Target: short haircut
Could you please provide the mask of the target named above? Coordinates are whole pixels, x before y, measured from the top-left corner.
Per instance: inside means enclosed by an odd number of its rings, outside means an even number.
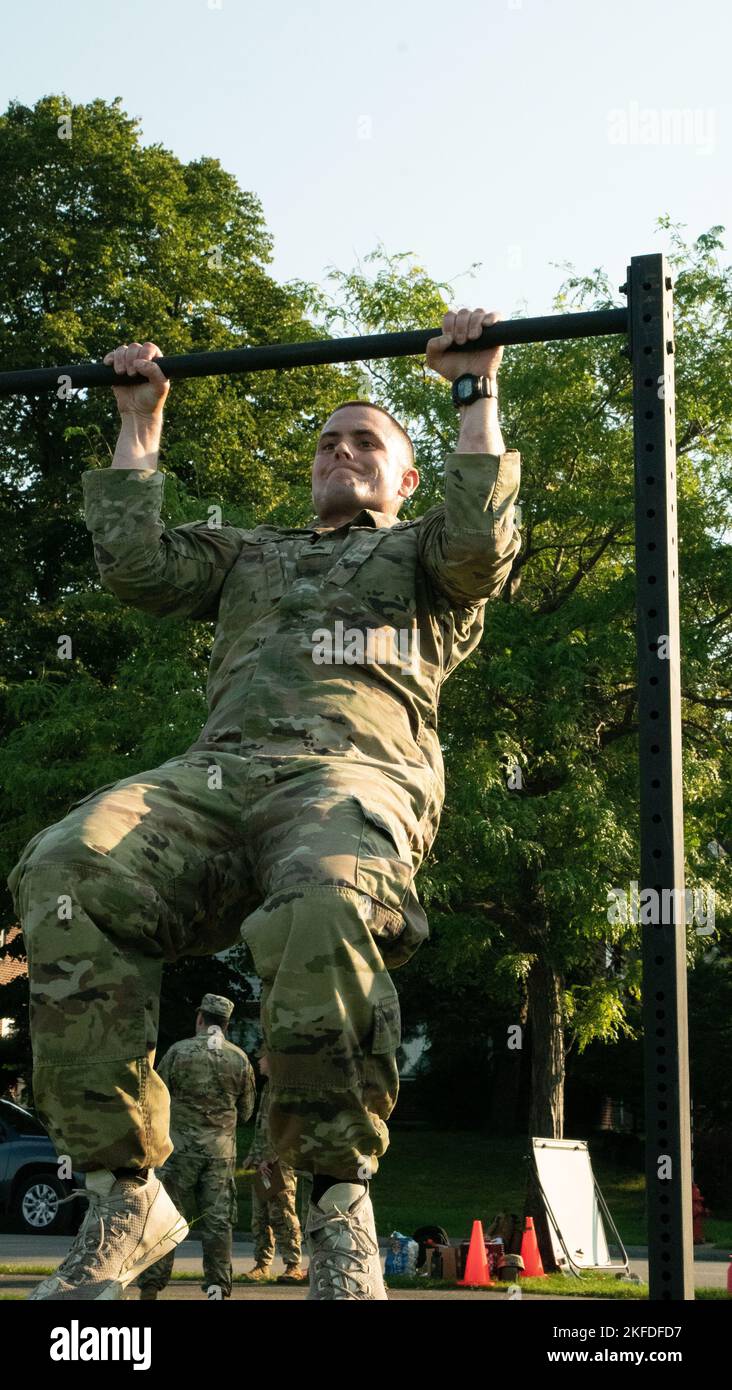
[[[207,1027],[218,1026],[224,1031],[227,1026],[227,1021],[223,1020],[220,1016],[215,1016],[207,1013],[202,1010],[199,1010],[205,1026]]]
[[[412,441],[407,432],[397,419],[385,408],[371,401],[359,400],[349,400],[335,407],[331,414],[335,414],[340,409],[351,406],[360,406],[379,411],[388,417],[407,443],[408,449],[409,466],[413,467],[415,463],[414,449]]]

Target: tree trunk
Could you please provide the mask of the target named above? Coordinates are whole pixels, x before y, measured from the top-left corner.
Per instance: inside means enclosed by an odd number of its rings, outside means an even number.
[[[508,1049],[505,1031],[500,1038],[500,1044],[496,1049],[496,1058],[492,1091],[490,1102],[488,1124],[490,1133],[511,1135],[525,1132],[520,1118],[521,1086],[523,1069],[524,1048]],[[525,997],[518,1011],[516,1020],[522,1030],[522,1037],[526,1038],[528,1009]]]
[[[561,1004],[562,977],[546,957],[539,954],[532,962],[527,983],[529,1020],[531,1029],[531,1089],[529,1119],[529,1137],[563,1138],[563,1124],[565,1062],[564,1037]],[[532,1161],[530,1165],[524,1216],[532,1216],[544,1269],[547,1273],[556,1270],[557,1266],[543,1204],[535,1180]]]
[[[531,1030],[531,1089],[529,1131],[531,1136],[562,1139],[563,1135],[565,1060],[563,1022],[561,1008],[562,978],[545,957],[537,956],[532,963],[527,981],[529,1019]]]

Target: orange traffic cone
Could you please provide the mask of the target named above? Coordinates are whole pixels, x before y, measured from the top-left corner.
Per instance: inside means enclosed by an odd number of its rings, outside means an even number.
[[[490,1277],[481,1220],[474,1220],[466,1264],[464,1277],[456,1282],[461,1285],[480,1286],[489,1286],[492,1282]]]
[[[523,1277],[546,1277],[544,1271],[532,1218],[527,1216],[525,1230],[522,1237],[521,1256],[524,1262]]]

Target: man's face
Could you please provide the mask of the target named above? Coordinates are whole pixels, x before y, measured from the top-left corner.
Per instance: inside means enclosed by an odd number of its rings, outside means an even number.
[[[352,518],[364,508],[396,516],[400,501],[414,492],[419,480],[418,471],[411,466],[406,443],[387,417],[368,407],[349,406],[336,410],[324,426],[318,441],[312,472],[313,503],[319,519],[326,525],[339,525]]]

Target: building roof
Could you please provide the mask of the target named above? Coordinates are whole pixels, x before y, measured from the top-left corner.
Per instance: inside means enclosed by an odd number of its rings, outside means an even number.
[[[0,932],[0,986],[8,984],[17,978],[23,976],[27,976],[27,961],[23,959],[17,959],[10,956],[5,948],[22,933],[19,926],[15,925]]]

